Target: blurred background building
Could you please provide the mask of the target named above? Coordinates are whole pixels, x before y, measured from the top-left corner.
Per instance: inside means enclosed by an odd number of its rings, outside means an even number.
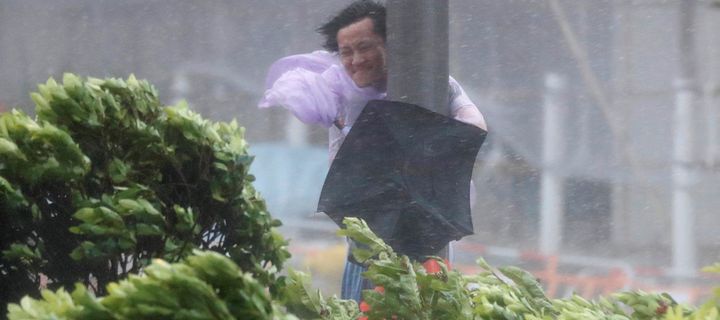
[[[456,266],[471,273],[474,258],[483,254],[489,262],[519,264],[536,271],[553,295],[563,295],[573,290],[591,295],[619,288],[634,287],[669,291],[688,301],[700,299],[710,278],[697,270],[718,260],[720,249],[720,7],[717,2],[697,0],[450,0],[450,69],[486,117],[492,134],[478,157],[474,178],[477,188],[474,218],[476,234],[456,244]],[[167,105],[183,99],[206,117],[218,120],[236,119],[244,126],[256,159],[252,170],[273,214],[286,222],[283,231],[292,241],[296,265],[313,269],[317,283],[331,293],[338,291],[344,241],[335,237],[333,223],[313,213],[327,167],[326,131],[300,124],[284,110],[257,110],[256,104],[264,90],[264,75],[271,63],[282,56],[318,50],[323,40],[313,30],[350,1],[324,0],[0,0],[0,110],[18,108],[33,113],[28,93],[50,77],[61,78],[63,71],[96,77],[126,77],[132,73],[153,83]]]

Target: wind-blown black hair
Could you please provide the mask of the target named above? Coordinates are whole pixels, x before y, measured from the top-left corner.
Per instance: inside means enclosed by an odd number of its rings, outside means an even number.
[[[336,52],[339,50],[337,40],[337,34],[339,30],[365,18],[370,18],[373,22],[373,31],[377,34],[381,36],[383,40],[386,40],[386,10],[384,5],[376,1],[368,0],[359,0],[354,2],[342,10],[334,17],[317,29],[319,33],[325,36],[325,43],[323,47],[332,52]]]

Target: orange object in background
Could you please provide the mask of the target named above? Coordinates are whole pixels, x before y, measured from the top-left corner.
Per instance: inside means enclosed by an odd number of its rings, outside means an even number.
[[[437,273],[441,271],[441,269],[439,263],[434,259],[427,259],[423,264],[423,266],[428,273]],[[448,269],[451,269],[451,266],[448,260],[449,259],[443,259],[444,262]]]
[[[370,306],[364,301],[361,301],[359,305],[359,308],[361,312],[368,312],[370,310]]]

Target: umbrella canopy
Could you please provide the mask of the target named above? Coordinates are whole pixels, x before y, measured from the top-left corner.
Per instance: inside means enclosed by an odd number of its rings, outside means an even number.
[[[356,217],[364,219],[375,233],[398,252],[416,258],[436,254],[451,240],[456,240],[473,233],[469,197],[470,183],[475,157],[486,136],[486,132],[479,128],[427,110],[415,105],[392,101],[373,100],[367,104],[340,148],[327,175],[319,201],[318,211],[325,213],[340,226],[344,217]]]

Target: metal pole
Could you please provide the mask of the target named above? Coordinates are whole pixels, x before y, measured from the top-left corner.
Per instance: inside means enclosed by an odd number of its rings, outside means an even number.
[[[564,207],[563,180],[558,169],[564,153],[563,142],[563,127],[565,120],[566,98],[566,80],[558,74],[547,74],[545,80],[544,114],[543,129],[543,170],[541,184],[541,197],[540,246],[540,251],[544,254],[558,254],[561,244]]]
[[[390,100],[412,103],[442,114],[448,114],[448,32],[448,0],[387,0],[387,36],[388,96]]]
[[[694,27],[696,2],[692,0],[685,0],[680,2],[679,13],[679,48],[678,52],[680,60],[679,75],[675,82],[676,94],[675,98],[673,159],[672,240],[673,268],[677,275],[682,276],[694,274],[697,268],[696,261],[694,231],[693,233],[695,216],[691,189],[697,177],[694,168],[694,150],[693,117],[697,103],[698,90],[696,80],[695,59]]]
[[[415,104],[440,114],[449,115],[450,111],[448,107],[448,79],[449,75],[448,56],[449,35],[448,0],[388,0],[386,5],[387,11],[387,41],[386,45],[387,53],[388,76],[387,91],[389,100],[400,101]],[[451,258],[450,247],[446,246],[437,255],[446,258]]]

